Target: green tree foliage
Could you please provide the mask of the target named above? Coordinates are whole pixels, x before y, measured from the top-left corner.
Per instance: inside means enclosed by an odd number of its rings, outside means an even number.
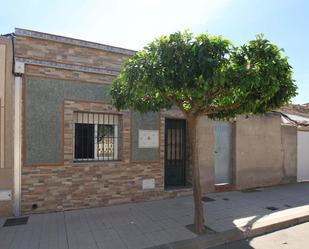
[[[229,118],[239,114],[254,114],[263,113],[277,108],[285,104],[296,95],[296,86],[292,77],[292,71],[287,58],[282,56],[282,50],[268,41],[262,35],[258,35],[255,39],[242,46],[233,46],[231,42],[220,36],[213,36],[206,34],[202,34],[196,37],[187,32],[181,33],[176,33],[158,38],[126,61],[118,78],[114,81],[111,91],[113,102],[117,108],[122,109],[128,108],[142,112],[153,111],[158,111],[163,108],[168,108],[175,104],[187,114],[194,115],[207,115],[211,118]]]

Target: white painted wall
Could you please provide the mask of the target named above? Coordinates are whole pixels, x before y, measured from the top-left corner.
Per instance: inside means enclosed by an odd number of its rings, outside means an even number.
[[[304,181],[309,181],[309,131],[298,131],[297,138],[297,179],[299,182]]]

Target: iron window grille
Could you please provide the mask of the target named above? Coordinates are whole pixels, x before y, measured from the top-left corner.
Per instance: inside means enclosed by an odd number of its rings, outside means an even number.
[[[120,160],[120,147],[121,143],[120,128],[120,123],[121,119],[119,114],[110,114],[82,112],[74,112],[74,122],[75,126],[74,133],[75,131],[74,140],[74,161],[111,161]]]

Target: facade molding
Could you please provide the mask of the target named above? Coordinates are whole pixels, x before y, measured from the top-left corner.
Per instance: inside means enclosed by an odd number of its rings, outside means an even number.
[[[97,49],[109,52],[113,52],[115,53],[122,54],[130,56],[134,55],[137,51],[116,47],[112,46],[98,43],[88,41],[72,38],[56,35],[45,33],[29,30],[17,28],[15,28],[15,35],[33,38],[46,40],[63,43],[73,45]]]
[[[54,62],[42,60],[32,59],[19,57],[15,57],[16,62],[21,62],[27,64],[41,66],[56,68],[74,71],[78,71],[90,73],[100,74],[105,75],[118,76],[119,72],[112,70],[103,69],[99,68],[85,66],[69,64]]]

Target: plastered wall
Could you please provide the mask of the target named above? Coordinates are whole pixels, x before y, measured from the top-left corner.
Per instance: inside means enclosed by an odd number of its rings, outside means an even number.
[[[7,193],[11,193],[11,196],[4,196],[2,200],[0,200],[0,216],[5,215],[12,215],[13,209],[11,200],[13,197],[13,139],[13,113],[14,83],[12,73],[12,48],[10,39],[5,37],[0,37],[0,107],[1,105],[0,112],[0,191],[4,191]]]
[[[291,127],[289,128],[281,126],[281,117],[277,114],[268,114],[264,115],[254,116],[248,118],[241,117],[237,119],[235,133],[235,187],[238,189],[250,188],[254,187],[276,185],[287,181],[292,182],[296,180],[296,127]]]
[[[257,187],[270,186],[279,184],[296,182],[297,170],[297,127],[293,126],[281,126],[281,116],[277,114],[267,113],[269,114],[246,117],[238,117],[233,124],[233,131],[231,143],[231,166],[232,184],[234,188],[239,190]],[[215,167],[214,159],[215,155],[214,151],[215,145],[215,122],[207,119],[206,117],[199,118],[198,127],[199,163],[202,191],[205,193],[214,191]]]

